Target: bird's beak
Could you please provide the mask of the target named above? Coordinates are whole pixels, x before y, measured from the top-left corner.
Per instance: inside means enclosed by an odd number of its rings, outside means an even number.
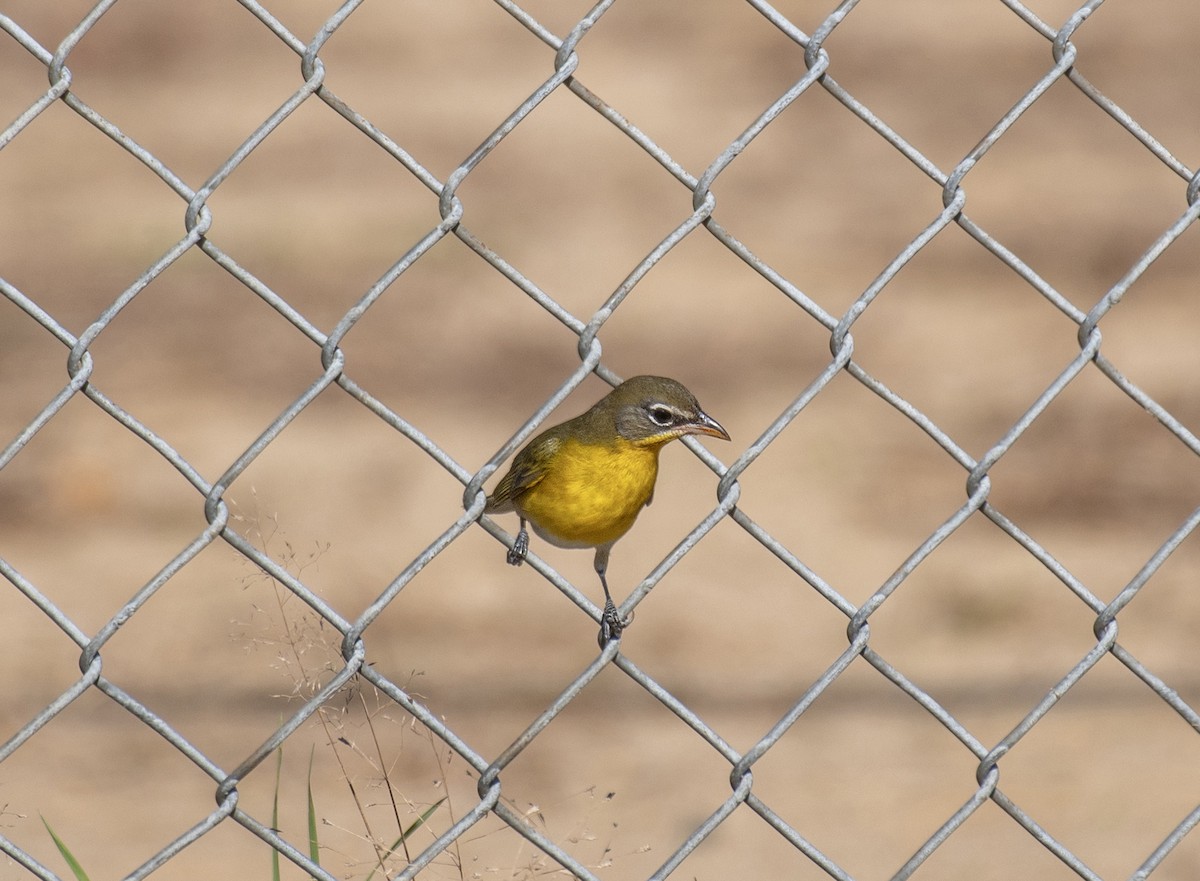
[[[688,433],[702,434],[720,438],[727,441],[731,440],[727,431],[714,419],[701,411],[695,420],[687,425]]]

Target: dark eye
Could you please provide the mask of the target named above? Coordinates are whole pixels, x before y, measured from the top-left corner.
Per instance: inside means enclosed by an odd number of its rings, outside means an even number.
[[[656,425],[663,427],[670,426],[674,421],[674,413],[669,409],[660,405],[651,405],[648,410],[650,418]]]

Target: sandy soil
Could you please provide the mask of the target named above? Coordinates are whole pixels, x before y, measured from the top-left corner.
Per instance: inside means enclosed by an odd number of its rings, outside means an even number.
[[[483,466],[579,365],[576,334],[450,235],[389,286],[343,341],[347,376],[429,437],[468,475]],[[336,386],[322,393],[225,491],[233,526],[347,619],[357,618],[463,511],[461,480]],[[339,634],[220,539],[169,580],[102,648],[103,676],[158,715],[228,773],[340,667]],[[496,539],[475,525],[415,576],[364,634],[369,664],[416,695],[485,761],[495,760],[596,657],[595,623],[535,567],[510,568]],[[317,98],[310,98],[211,193],[208,239],[325,333],[439,220],[437,196]],[[319,347],[203,253],[192,248],[125,306],[90,346],[93,386],[165,440],[208,482],[217,481],[268,425],[323,374]],[[914,424],[846,373],[835,377],[741,476],[738,507],[852,605],[864,603],[967,498],[967,471]],[[0,471],[0,557],[91,638],[206,527],[203,498],[166,460],[79,394]],[[560,87],[461,183],[462,225],[583,323],[692,209],[692,193],[574,95]],[[872,614],[870,647],[953,715],[985,751],[999,743],[1096,644],[1094,611],[991,521],[974,514]],[[1077,323],[953,224],[898,273],[853,325],[854,359],[979,460],[1078,355]],[[740,753],[752,749],[846,650],[847,617],[729,518],[663,577],[639,608],[621,651]],[[716,221],[836,320],[943,208],[937,185],[818,86],[798,98],[714,183]],[[977,790],[978,756],[859,657],[754,766],[754,794],[855,880],[890,878]],[[606,668],[501,775],[505,802],[602,879],[648,878],[730,794],[730,763],[617,667]],[[1186,182],[1078,90],[1059,81],[967,175],[965,213],[1085,314],[1186,209]],[[1113,601],[1200,504],[1200,463],[1189,448],[1090,364],[990,470],[992,504],[1056,558],[1101,604]],[[1101,879],[1129,877],[1200,801],[1200,737],[1117,658],[1106,656],[1000,761],[1000,790]],[[124,3],[113,6],[67,57],[75,93],[197,190],[301,84],[299,58],[239,4]],[[700,228],[648,273],[600,330],[604,365],[618,374],[663,373],[682,379],[734,438],[704,445],[729,465],[830,365],[830,331]],[[0,151],[0,276],[78,336],[184,234],[185,201],[61,102],[51,107]],[[364,3],[321,50],[327,86],[442,181],[553,71],[554,53],[497,5]],[[71,847],[94,879],[121,878],[214,809],[212,779],[95,688],[82,695],[0,765],[0,833],[66,878],[40,814]],[[577,76],[695,177],[806,70],[802,51],[745,3],[616,3],[579,45]],[[861,3],[828,38],[829,75],[947,173],[1054,64],[1051,44],[1001,3]],[[337,877],[366,878],[374,850],[439,802],[407,847],[415,854],[475,805],[477,772],[400,708],[359,682],[289,738],[282,760],[279,828],[302,848],[309,758],[325,866]],[[1104,4],[1075,34],[1076,68],[1191,169],[1200,154],[1200,68],[1193,64],[1200,6]],[[1200,425],[1196,229],[1187,231],[1101,322],[1104,356],[1192,432]],[[1198,540],[1189,536],[1120,614],[1120,644],[1193,707],[1197,704]],[[10,739],[79,678],[79,648],[8,581],[0,581],[0,740]],[[609,578],[624,597],[715,507],[717,476],[679,444],[665,452],[656,501],[614,553]],[[983,804],[915,874],[920,879],[1078,878],[992,802]],[[16,439],[66,384],[67,347],[0,297],[0,440]],[[744,805],[675,871],[676,879],[828,878]],[[422,878],[530,878],[558,868],[491,815],[421,874]],[[270,849],[229,820],[156,871],[154,879],[268,878]],[[48,88],[45,65],[0,33],[0,122],[15,119]],[[90,4],[17,1],[2,10],[52,53]],[[276,765],[268,759],[241,783],[239,807],[269,825]],[[597,602],[589,554],[533,544],[548,565]],[[272,10],[305,43],[336,7],[306,0]],[[588,10],[585,3],[531,2],[524,8],[560,37]],[[1191,835],[1163,861],[1155,880],[1200,876],[1200,840]],[[778,8],[811,34],[833,5],[805,0]],[[590,376],[551,418],[579,413],[607,388]],[[1076,4],[1045,1],[1029,7],[1056,29]],[[0,879],[34,877],[0,858]]]

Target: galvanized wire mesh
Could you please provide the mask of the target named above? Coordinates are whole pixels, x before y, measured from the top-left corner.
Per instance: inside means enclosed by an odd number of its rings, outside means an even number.
[[[933,826],[890,878],[937,877],[931,858],[986,806],[995,806],[1071,873],[1088,880],[1104,877],[1052,830],[1056,819],[1030,809],[1000,785],[1004,760],[1103,659],[1113,658],[1196,734],[1200,716],[1171,680],[1119,641],[1119,619],[1200,523],[1200,505],[1175,525],[1111,600],[1102,596],[993,501],[992,471],[1076,382],[1101,377],[1156,419],[1161,433],[1191,455],[1200,454],[1200,443],[1175,406],[1157,400],[1102,347],[1104,319],[1159,258],[1178,243],[1200,215],[1200,175],[1131,113],[1088,81],[1076,37],[1107,11],[1095,0],[1054,18],[1012,0],[1002,3],[1044,55],[1041,73],[1003,114],[980,127],[978,144],[946,166],[928,158],[923,142],[836,79],[837,54],[825,45],[874,6],[849,0],[831,9],[782,11],[757,0],[747,5],[789,42],[806,72],[765,104],[747,109],[743,131],[695,171],[673,157],[649,118],[639,122],[589,89],[586,64],[589,34],[618,4],[600,1],[569,27],[555,30],[520,3],[495,1],[543,52],[549,74],[444,176],[437,176],[400,134],[383,130],[331,88],[324,50],[364,2],[346,2],[309,34],[290,31],[284,11],[246,0],[246,27],[295,53],[301,76],[292,92],[197,184],[178,174],[102,105],[86,101],[87,84],[71,74],[74,54],[100,38],[104,16],[122,3],[104,0],[78,19],[61,42],[45,45],[24,29],[21,14],[0,14],[5,39],[43,69],[51,85],[40,93],[16,96],[22,107],[0,136],[0,150],[20,140],[46,113],[64,106],[118,147],[183,208],[184,233],[77,331],[36,295],[0,277],[13,327],[35,325],[56,340],[67,357],[67,378],[0,452],[0,482],[42,431],[81,399],[88,400],[174,469],[207,523],[97,628],[81,627],[45,587],[0,555],[5,581],[77,645],[80,676],[34,715],[6,721],[0,764],[19,754],[83,695],[102,694],[171,745],[212,781],[217,807],[123,872],[133,880],[168,871],[181,851],[226,824],[239,824],[314,878],[337,877],[240,800],[241,783],[358,676],[372,684],[463,761],[475,775],[478,800],[390,865],[394,878],[416,878],[487,819],[498,818],[566,874],[586,880],[607,875],[503,799],[506,772],[607,669],[615,668],[673,714],[724,763],[730,792],[676,840],[649,878],[691,876],[682,865],[734,817],[753,816],[794,853],[798,868],[840,880],[855,877],[841,856],[826,853],[780,801],[756,788],[756,767],[847,670],[864,664],[947,730],[975,766],[968,797]],[[714,476],[714,505],[624,599],[622,613],[634,612],[671,571],[721,524],[734,523],[785,567],[795,590],[814,591],[845,619],[847,645],[817,678],[797,688],[785,712],[742,750],[625,647],[611,643],[578,673],[562,671],[562,690],[506,748],[481,746],[373,661],[372,625],[392,606],[403,612],[403,590],[455,541],[480,529],[509,544],[513,525],[483,516],[485,484],[591,373],[614,385],[621,378],[604,362],[605,329],[652,271],[681,244],[699,238],[719,244],[827,334],[830,356],[780,411],[760,415],[758,438],[734,448],[728,463],[698,442],[685,442]],[[154,708],[154,700],[104,673],[106,646],[211,546],[225,544],[268,574],[339,634],[341,662],[266,739],[231,765],[218,761]],[[344,343],[395,285],[451,237],[463,244],[509,285],[567,329],[580,361],[510,439],[481,464],[457,459],[444,438],[357,378]],[[441,534],[409,559],[380,594],[350,615],[240,528],[226,499],[230,491],[316,400],[344,394],[462,485],[462,513],[440,524]],[[326,330],[209,235],[221,212],[210,203],[262,144],[278,136],[293,113],[319,105],[334,111],[323,124],[347,128],[435,195],[438,214]],[[753,497],[743,498],[742,477],[832,384],[848,377],[917,428],[958,466],[967,496],[907,553],[901,564],[859,603],[805,562],[805,553],[755,520]],[[515,260],[485,245],[469,223],[469,180],[551,98],[579,103],[652,161],[690,205],[675,227],[627,271],[623,282],[589,312],[577,313],[526,275]],[[927,178],[942,204],[846,308],[832,308],[753,250],[716,216],[723,174],[802,97],[819,91],[838,103],[844,118],[873,132]],[[307,340],[319,374],[216,472],[183,455],[169,428],[153,428],[139,411],[95,382],[95,348],[162,273],[187,256],[202,254]],[[906,583],[963,525],[985,521],[1049,574],[1092,616],[1094,638],[1003,738],[984,738],[872,639],[872,619],[903,596]],[[1051,381],[1020,404],[1020,417],[997,428],[980,456],[898,390],[902,378],[870,372],[856,355],[854,331],[896,279],[932,242],[962,232],[1066,320],[1059,327],[1076,341],[1073,353],[1048,366]],[[1090,117],[1129,136],[1178,190],[1180,208],[1110,288],[1069,295],[967,211],[972,175],[1039,101],[1066,88],[1090,102]],[[1200,794],[1192,793],[1194,806],[1154,833],[1156,845],[1132,857],[1135,879],[1153,875],[1200,822]],[[13,877],[60,878],[17,834],[0,836]],[[598,605],[544,559],[530,563],[586,615],[599,619]],[[708,5],[687,12],[702,29]],[[6,199],[1,212],[18,217],[22,207]],[[9,388],[24,378],[9,372],[3,380]]]

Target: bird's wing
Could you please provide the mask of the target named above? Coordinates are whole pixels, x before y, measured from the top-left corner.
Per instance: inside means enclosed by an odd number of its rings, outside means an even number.
[[[561,440],[556,437],[547,437],[533,442],[518,454],[509,472],[504,476],[488,499],[486,510],[490,512],[501,512],[511,510],[513,500],[542,481],[546,475],[546,465],[561,445]]]

